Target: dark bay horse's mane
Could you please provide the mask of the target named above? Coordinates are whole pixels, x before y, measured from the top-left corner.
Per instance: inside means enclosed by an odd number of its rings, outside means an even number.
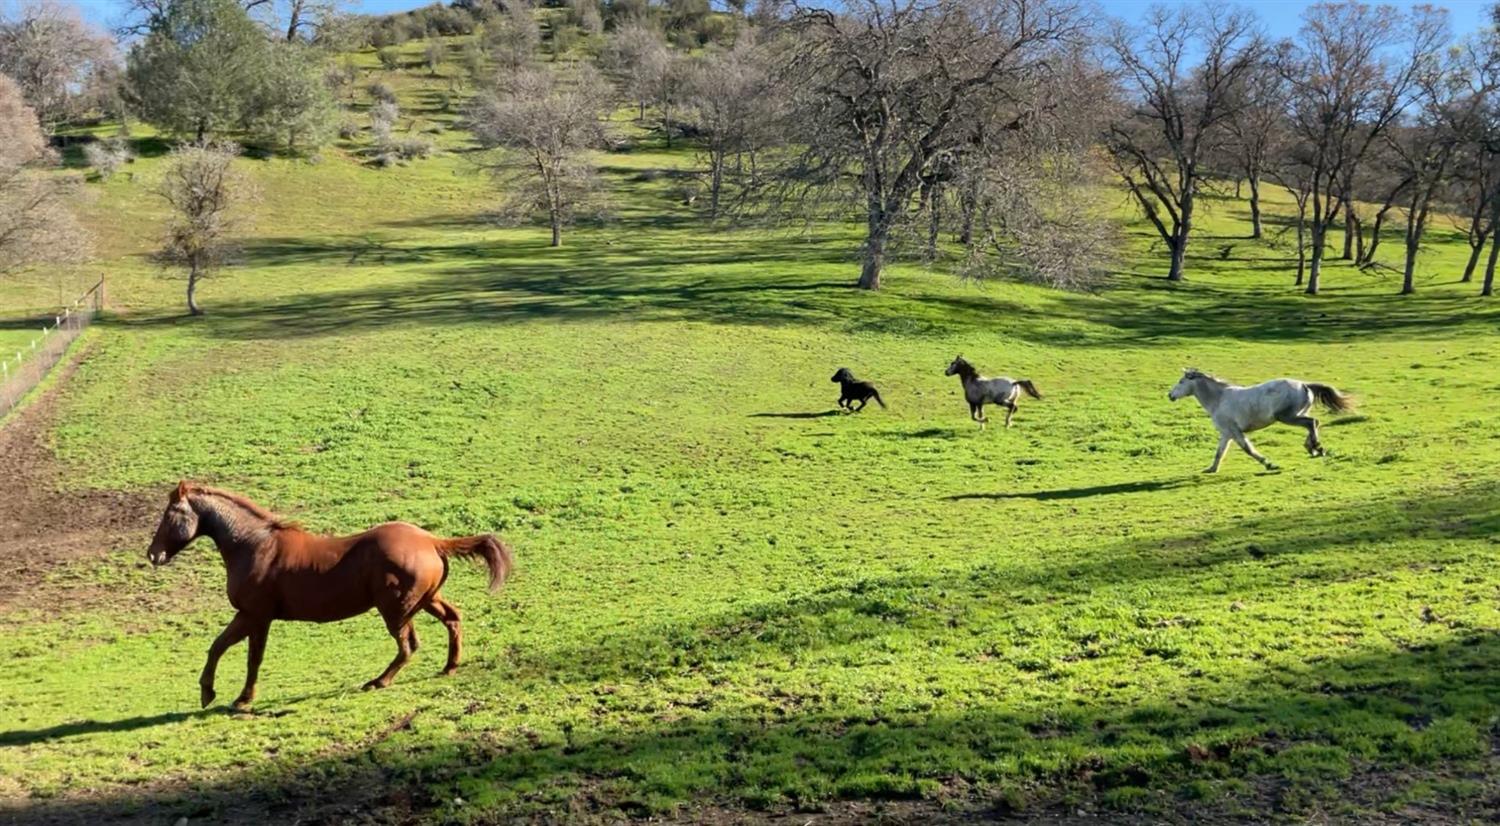
[[[953,364],[958,375],[963,378],[977,377],[979,374],[977,368],[960,356],[955,358]]]
[[[189,490],[190,494],[194,493],[219,498],[227,501],[266,523],[267,527],[280,530],[291,529],[302,529],[298,523],[284,518],[268,510],[244,496],[228,491],[211,487],[194,485]]]

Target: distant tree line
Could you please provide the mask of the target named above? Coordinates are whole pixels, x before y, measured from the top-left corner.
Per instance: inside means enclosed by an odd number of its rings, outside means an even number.
[[[1099,285],[1117,256],[1116,223],[1109,214],[1123,192],[1155,233],[1166,279],[1181,281],[1205,255],[1197,229],[1208,195],[1248,187],[1248,237],[1295,251],[1295,285],[1319,293],[1330,258],[1379,271],[1381,242],[1401,238],[1400,291],[1414,292],[1422,247],[1434,223],[1456,218],[1471,253],[1460,277],[1492,294],[1500,214],[1500,10],[1481,31],[1455,39],[1443,10],[1334,2],[1308,6],[1298,35],[1280,42],[1267,38],[1253,13],[1221,5],[1151,10],[1140,21],[1100,21],[1073,0],[767,0],[711,6],[704,0],[460,0],[381,17],[353,16],[342,0],[131,0],[123,28],[130,44],[122,62],[111,41],[54,0],[31,0],[0,21],[0,67],[44,135],[86,115],[142,119],[202,149],[224,152],[229,142],[296,154],[367,132],[375,166],[422,158],[434,148],[402,114],[388,75],[417,68],[449,78],[439,108],[467,98],[464,116],[503,192],[501,214],[544,218],[557,245],[572,220],[607,212],[592,157],[621,140],[606,124],[625,105],[648,140],[696,154],[695,172],[668,177],[675,194],[709,220],[793,222],[857,217],[862,228],[859,287],[876,290],[892,260],[949,261],[966,278],[1012,277],[1078,290]],[[115,139],[90,146],[86,157],[102,179],[129,161],[129,146]],[[387,75],[362,86],[352,55],[369,48]],[[1269,186],[1290,194],[1292,217],[1262,208]],[[343,108],[364,94],[368,127],[352,122]],[[43,151],[17,168],[33,168],[50,157]]]

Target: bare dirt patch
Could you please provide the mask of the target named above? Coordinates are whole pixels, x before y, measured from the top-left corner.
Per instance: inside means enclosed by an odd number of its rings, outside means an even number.
[[[0,614],[29,601],[49,572],[68,562],[102,556],[117,547],[144,542],[160,503],[140,492],[62,490],[65,473],[45,441],[56,412],[58,398],[77,365],[87,357],[87,352],[60,367],[62,374],[44,394],[0,426]]]

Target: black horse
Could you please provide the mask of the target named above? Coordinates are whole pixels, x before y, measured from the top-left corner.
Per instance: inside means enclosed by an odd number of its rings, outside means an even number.
[[[869,382],[857,380],[847,368],[840,368],[830,380],[841,385],[841,395],[838,401],[839,406],[853,412],[857,412],[865,407],[869,399],[873,398],[882,408],[886,407],[877,389]],[[852,405],[856,401],[860,403],[857,408]]]

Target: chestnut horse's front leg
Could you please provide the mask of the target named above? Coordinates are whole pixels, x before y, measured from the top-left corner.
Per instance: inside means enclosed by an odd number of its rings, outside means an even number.
[[[268,635],[270,621],[253,623],[248,633],[248,650],[246,679],[241,693],[232,706],[238,710],[245,710],[254,699],[259,668],[261,664]]]
[[[225,651],[250,635],[256,624],[242,611],[237,613],[211,645],[205,665],[200,677],[201,699],[202,707],[206,707],[215,699],[214,682],[215,672],[219,660]],[[254,657],[257,666],[260,658]]]

